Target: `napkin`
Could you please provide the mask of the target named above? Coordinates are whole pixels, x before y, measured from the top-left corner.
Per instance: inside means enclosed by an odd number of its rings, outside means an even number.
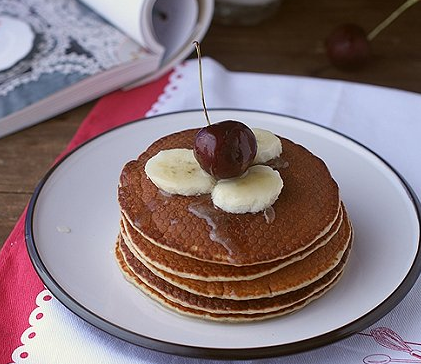
[[[367,146],[382,157],[404,176],[417,194],[421,195],[421,170],[417,167],[421,158],[421,149],[418,140],[421,130],[421,95],[392,89],[338,81],[291,76],[231,72],[212,59],[204,58],[203,63],[206,100],[209,108],[242,108],[280,113],[305,119],[334,129],[351,137]],[[31,265],[25,247],[22,216],[5,243],[0,255],[0,340],[3,344],[0,353],[0,363],[62,364],[71,363],[209,363],[213,360],[188,358],[157,352],[127,343],[97,329],[79,318],[68,310],[46,290]],[[363,331],[339,342],[311,351],[289,356],[256,360],[260,363],[380,363],[397,362],[406,363],[421,362],[421,283],[417,282],[405,299],[377,323]],[[97,103],[59,159],[77,145],[110,128],[140,117],[181,110],[201,108],[196,61],[187,61],[154,83],[128,91],[118,91],[104,97]]]

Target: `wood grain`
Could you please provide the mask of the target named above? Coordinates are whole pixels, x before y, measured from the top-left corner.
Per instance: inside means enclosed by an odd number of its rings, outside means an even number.
[[[372,60],[364,69],[349,73],[340,71],[331,66],[325,56],[323,47],[324,39],[336,25],[346,22],[357,23],[369,32],[403,2],[403,0],[317,0],[284,0],[277,14],[260,25],[251,27],[225,26],[213,23],[202,45],[202,51],[205,55],[213,58],[231,70],[311,76],[315,77],[353,81],[391,87],[421,93],[421,3],[416,4],[379,35],[372,43]],[[0,245],[4,242],[24,209],[36,185],[68,143],[82,121],[95,103],[91,102],[48,121],[0,140]]]

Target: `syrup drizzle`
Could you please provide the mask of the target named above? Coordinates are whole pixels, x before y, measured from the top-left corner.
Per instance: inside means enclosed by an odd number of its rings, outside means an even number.
[[[267,224],[271,224],[275,219],[276,215],[274,208],[272,206],[268,206],[263,212],[265,219],[265,220]]]
[[[188,211],[197,217],[206,221],[207,225],[210,227],[209,238],[213,241],[224,247],[228,254],[229,261],[235,263],[235,259],[232,257],[236,256],[242,252],[241,245],[236,242],[229,230],[229,225],[227,224],[226,213],[221,210],[217,209],[207,201],[203,199],[193,203],[188,206]]]
[[[278,170],[288,168],[290,164],[288,164],[290,163],[281,157],[283,156],[281,156],[271,160],[266,163],[265,164],[273,168]]]
[[[228,254],[228,261],[233,264],[237,263],[238,257],[247,254],[243,242],[238,240],[238,236],[232,226],[241,226],[241,220],[234,215],[229,217],[232,219],[238,219],[231,224],[227,220],[227,213],[215,207],[212,203],[205,199],[200,199],[199,201],[192,203],[188,206],[188,211],[197,217],[206,221],[207,225],[210,227],[209,238],[213,241],[221,245],[225,249]],[[263,215],[267,224],[271,224],[275,218],[275,211],[271,205],[262,212]]]

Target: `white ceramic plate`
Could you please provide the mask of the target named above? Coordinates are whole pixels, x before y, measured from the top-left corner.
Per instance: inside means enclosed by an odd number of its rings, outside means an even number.
[[[407,184],[389,165],[366,148],[342,135],[308,122],[274,114],[235,110],[212,110],[211,120],[234,119],[241,120],[249,125],[268,129],[302,144],[325,160],[340,188],[355,229],[355,241],[351,257],[342,280],[327,294],[297,313],[284,317],[255,323],[237,324],[213,323],[177,315],[163,308],[144,296],[124,279],[114,260],[113,249],[119,226],[119,211],[116,194],[120,171],[126,162],[137,157],[146,147],[161,136],[183,129],[204,126],[202,111],[183,112],[158,116],[126,125],[108,132],[81,146],[50,171],[37,188],[31,201],[26,223],[27,246],[34,266],[50,291],[65,305],[87,321],[113,335],[133,343],[154,349],[182,355],[218,358],[251,358],[295,353],[327,344],[361,330],[373,323],[389,311],[405,296],[419,275],[421,264],[419,248],[420,238],[419,203]]]

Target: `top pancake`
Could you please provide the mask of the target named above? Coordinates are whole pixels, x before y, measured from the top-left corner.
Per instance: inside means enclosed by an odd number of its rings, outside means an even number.
[[[172,134],[162,138],[153,143],[137,160],[128,162],[124,167],[120,177],[118,196],[121,211],[133,227],[154,244],[166,249],[201,260],[232,265],[253,265],[286,258],[309,247],[320,237],[327,233],[338,215],[340,204],[338,187],[323,161],[301,146],[281,137],[283,149],[280,162],[272,164],[279,172],[284,181],[284,187],[278,199],[272,206],[276,217],[271,223],[266,222],[265,213],[230,214],[217,209],[213,206],[210,195],[188,197],[163,193],[147,178],[144,167],[148,159],[162,150],[174,148],[192,148],[198,128]]]

